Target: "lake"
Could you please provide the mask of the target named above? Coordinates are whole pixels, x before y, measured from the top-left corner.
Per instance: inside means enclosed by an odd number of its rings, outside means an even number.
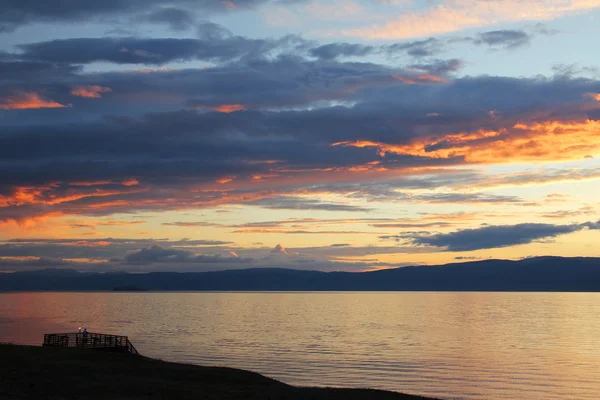
[[[451,399],[599,399],[600,392],[600,293],[459,293],[404,292],[276,293],[95,293],[0,293],[0,341],[41,345],[44,333],[75,332],[80,325],[92,332],[128,335],[142,355],[172,361],[241,368],[255,371],[291,384],[303,385],[377,388]]]

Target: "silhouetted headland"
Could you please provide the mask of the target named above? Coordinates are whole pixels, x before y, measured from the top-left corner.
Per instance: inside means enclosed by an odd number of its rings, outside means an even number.
[[[423,397],[376,390],[294,387],[252,372],[228,368],[198,366],[166,362],[139,356],[124,354],[87,351],[75,348],[37,347],[27,346],[0,345],[0,398],[15,399],[53,398],[62,399],[216,399],[222,400],[235,399],[283,399],[287,400],[304,399],[335,399],[410,400],[427,400]],[[363,386],[369,386],[369,382],[365,381]]]
[[[488,260],[433,266],[409,266],[401,268],[359,273],[310,271],[264,268],[193,273],[159,272],[141,274],[115,273],[82,273],[70,270],[53,270],[29,271],[0,274],[0,291],[54,291],[89,290],[110,291],[114,288],[134,288],[159,291],[176,291],[180,290],[195,291],[209,290],[214,291],[451,291],[536,291],[559,292],[600,292],[600,258],[537,257],[517,261],[501,260]]]

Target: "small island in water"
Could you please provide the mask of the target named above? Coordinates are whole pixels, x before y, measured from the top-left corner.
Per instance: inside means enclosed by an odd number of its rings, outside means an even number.
[[[2,392],[0,398],[19,399],[45,398],[76,399],[165,399],[169,398],[184,399],[284,399],[289,400],[310,399],[428,400],[423,397],[379,390],[294,387],[250,371],[218,367],[206,367],[166,362],[145,357],[126,354],[98,352],[83,349],[23,346],[0,344],[0,385]],[[369,387],[369,382],[365,381],[364,385]]]

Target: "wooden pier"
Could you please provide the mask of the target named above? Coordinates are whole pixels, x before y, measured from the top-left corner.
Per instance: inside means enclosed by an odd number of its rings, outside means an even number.
[[[88,332],[87,334],[81,333],[66,333],[44,334],[44,341],[43,346],[64,347],[68,347],[108,351],[128,353],[134,355],[139,355],[139,353],[127,336],[123,336]]]

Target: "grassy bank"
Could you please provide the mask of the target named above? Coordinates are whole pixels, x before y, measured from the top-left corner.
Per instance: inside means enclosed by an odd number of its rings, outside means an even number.
[[[0,399],[40,399],[44,398],[59,399],[269,399],[328,399],[421,400],[426,398],[390,392],[360,389],[309,388],[290,386],[256,373],[228,368],[205,367],[174,363],[123,354],[105,353],[88,350],[23,346],[0,345]]]

